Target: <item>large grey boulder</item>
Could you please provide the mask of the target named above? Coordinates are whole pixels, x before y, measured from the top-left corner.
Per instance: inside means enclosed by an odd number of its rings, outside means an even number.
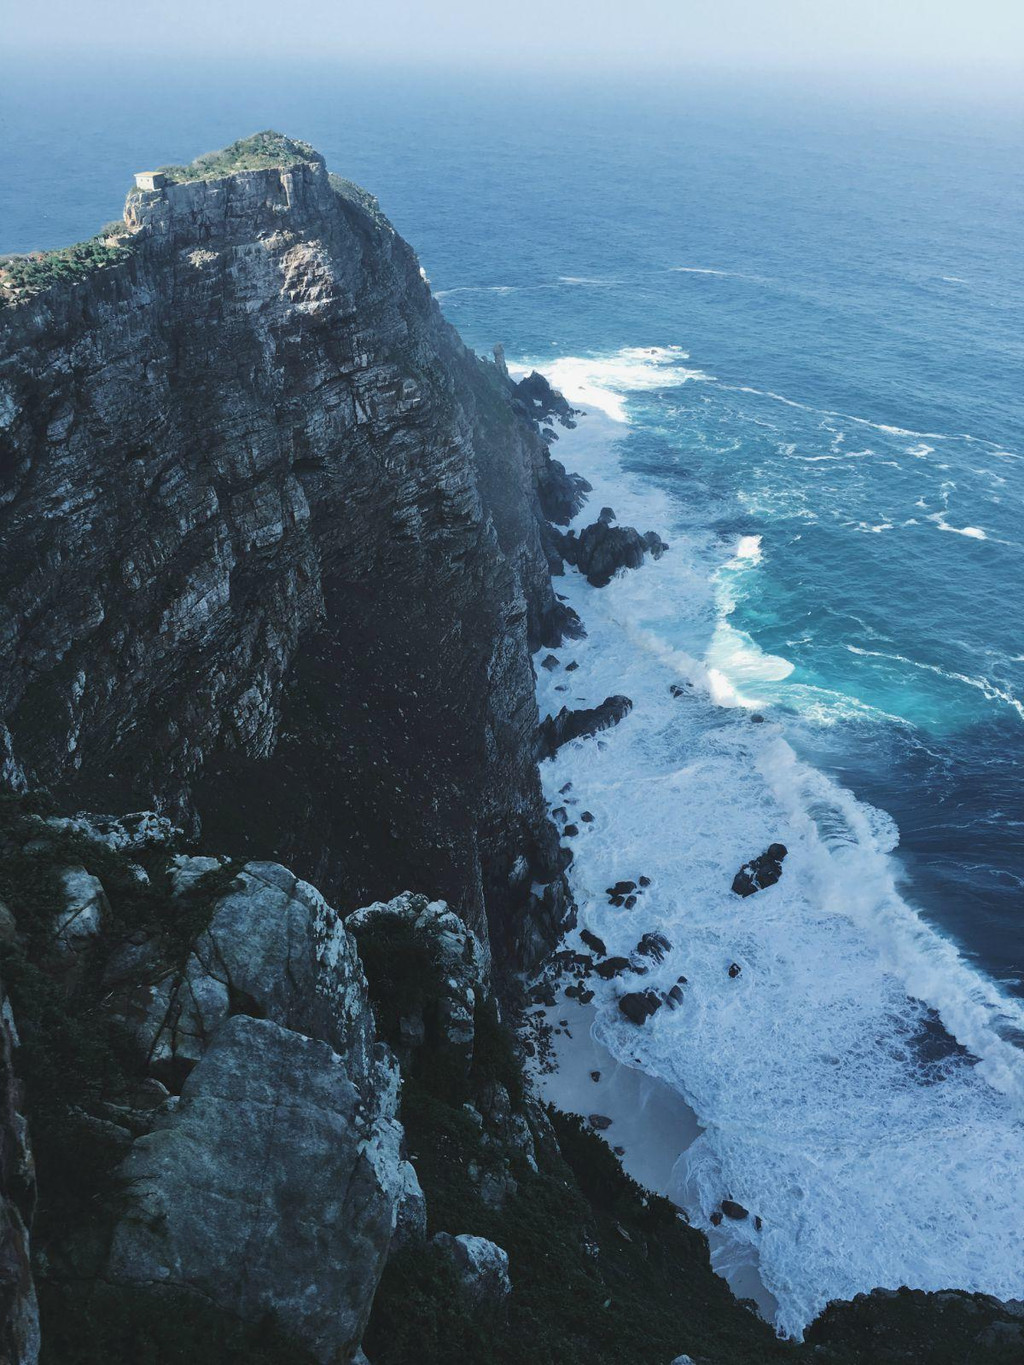
[[[198,1061],[218,1026],[233,1013],[249,1013],[325,1041],[345,1056],[352,1074],[367,1077],[371,1065],[374,1035],[363,975],[354,943],[340,917],[315,888],[274,863],[250,862],[241,870],[228,892],[216,903],[207,929],[197,937],[182,969],[171,971],[134,990],[129,1011],[137,1033],[157,1070]],[[188,891],[202,875],[218,867],[217,859],[179,859],[172,880],[179,891]]]
[[[349,1074],[348,1063],[325,1042],[300,1035],[273,1022],[239,1015],[227,1020],[185,1083],[179,1101],[159,1114],[153,1131],[136,1141],[121,1173],[132,1183],[134,1208],[117,1228],[108,1272],[114,1279],[188,1289],[251,1322],[270,1313],[323,1363],[348,1360],[360,1340],[391,1239],[397,1202],[407,1174],[400,1156],[401,1128],[393,1119],[374,1118]],[[381,1066],[379,1077],[388,1085],[387,1069]]]
[[[400,1072],[389,1050],[377,1041],[362,965],[341,917],[314,888],[276,864],[249,862],[218,894],[182,963],[161,962],[158,941],[132,941],[108,967],[110,997],[149,1055],[152,1074],[181,1089],[152,1114],[148,1131],[136,1138],[121,1168],[132,1202],[114,1230],[107,1279],[163,1285],[201,1296],[247,1322],[272,1316],[320,1361],[347,1362],[358,1345],[396,1228],[404,1242],[425,1236],[425,1205],[414,1169],[401,1155],[402,1129],[397,1119]],[[182,898],[201,891],[200,878],[221,866],[219,860],[177,858],[171,884]]]
[[[468,1234],[452,1235],[446,1232],[438,1232],[431,1243],[450,1258],[456,1269],[462,1288],[469,1298],[478,1303],[499,1303],[511,1293],[512,1285],[509,1273],[509,1257],[502,1248],[485,1238]]]

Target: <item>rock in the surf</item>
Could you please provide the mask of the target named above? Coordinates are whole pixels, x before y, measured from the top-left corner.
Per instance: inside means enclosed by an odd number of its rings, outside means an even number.
[[[617,956],[607,958],[604,962],[596,964],[595,969],[596,974],[606,980],[610,980],[622,972],[629,969],[630,963],[628,958]]]
[[[748,1216],[748,1210],[736,1201],[729,1199],[723,1199],[721,1205],[721,1209],[724,1215],[732,1220],[739,1221],[745,1220]]]
[[[603,957],[607,956],[607,949],[603,941],[596,935],[587,929],[583,929],[580,935],[581,941],[596,954]]]
[[[649,957],[659,963],[664,960],[665,954],[670,951],[672,946],[670,942],[662,933],[650,931],[643,935],[637,946],[636,951],[641,954]]]
[[[641,992],[634,992],[623,995],[618,1002],[620,1010],[626,1018],[636,1025],[641,1025],[661,1007],[663,1001],[652,989]]]
[[[537,752],[540,759],[551,757],[560,747],[574,739],[591,736],[620,723],[631,710],[634,703],[627,697],[620,694],[608,698],[597,707],[586,709],[570,710],[564,706],[555,717],[549,715],[540,725],[538,733]]]
[[[782,843],[773,843],[766,851],[743,866],[734,878],[732,885],[733,892],[742,897],[747,897],[778,882],[782,873],[782,864],[787,855],[787,848]]]

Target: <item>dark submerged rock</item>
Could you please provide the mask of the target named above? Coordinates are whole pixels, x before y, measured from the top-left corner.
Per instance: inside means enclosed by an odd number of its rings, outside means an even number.
[[[748,1216],[748,1210],[736,1201],[729,1199],[723,1199],[721,1206],[722,1211],[725,1216],[735,1221],[740,1221],[745,1220]]]
[[[652,959],[658,963],[664,960],[665,954],[670,951],[672,946],[669,940],[661,933],[652,931],[644,934],[637,945],[637,952]]]

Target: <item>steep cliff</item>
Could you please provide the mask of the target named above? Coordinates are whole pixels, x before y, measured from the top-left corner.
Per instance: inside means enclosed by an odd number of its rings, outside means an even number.
[[[558,558],[545,516],[567,516],[577,495],[501,369],[470,354],[441,316],[413,253],[363,192],[334,178],[306,145],[267,135],[173,174],[165,188],[130,194],[124,228],[99,266],[45,288],[8,291],[0,315],[0,570],[6,589],[0,612],[0,696],[4,774],[14,787],[46,785],[66,804],[115,811],[153,805],[201,830],[213,848],[282,858],[344,906],[413,885],[454,902],[504,960],[536,958],[566,910],[561,855],[543,808],[531,747],[537,719],[529,650],[576,627],[552,593],[549,568]]]

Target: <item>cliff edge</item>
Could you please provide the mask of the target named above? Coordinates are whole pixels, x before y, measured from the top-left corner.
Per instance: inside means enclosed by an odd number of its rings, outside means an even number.
[[[108,225],[99,262],[47,276],[45,260],[6,277],[0,318],[0,572],[7,587],[0,612],[0,741],[5,780],[16,789],[46,785],[63,804],[113,811],[156,805],[222,850],[283,859],[340,903],[358,904],[407,883],[453,901],[504,962],[532,961],[552,939],[566,908],[561,855],[543,807],[531,746],[537,721],[530,650],[576,627],[552,592],[549,568],[557,559],[547,517],[570,514],[578,493],[526,414],[506,374],[471,354],[442,318],[414,254],[365,193],[329,175],[322,158],[309,147],[267,133],[170,173],[162,188],[130,192],[123,226]]]

